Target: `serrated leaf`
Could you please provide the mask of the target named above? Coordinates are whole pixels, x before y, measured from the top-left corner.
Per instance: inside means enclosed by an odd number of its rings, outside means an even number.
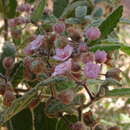
[[[123,10],[123,6],[120,6],[112,12],[99,26],[99,28],[102,34],[101,38],[106,38],[114,29],[117,25],[122,15]]]
[[[37,8],[33,11],[31,18],[32,21],[35,22],[41,18],[43,13],[44,8],[46,3],[46,0],[40,0],[40,1]]]
[[[6,10],[6,14],[7,18],[11,18],[15,17],[16,12],[17,2],[16,0],[9,0],[9,3]]]
[[[67,0],[54,0],[54,11],[53,12],[56,17],[60,17],[64,10],[68,4],[69,1]]]
[[[11,82],[12,80],[13,87],[17,87],[17,86],[23,79],[23,70],[24,66],[23,68],[23,62],[21,61],[19,62],[15,65],[15,66],[11,75],[12,75],[11,78]]]
[[[87,12],[87,6],[78,6],[77,8],[76,6],[75,12],[75,16],[78,18],[84,18],[86,16]]]
[[[114,89],[110,91],[109,90],[106,94],[107,97],[111,97],[115,96],[119,97],[117,96],[122,97],[122,96],[125,97],[130,97],[130,88],[117,88],[119,89]]]
[[[94,51],[100,50],[109,51],[113,51],[119,49],[120,49],[121,45],[119,44],[97,44],[99,45],[94,45],[94,46],[90,48],[90,50],[96,52]]]

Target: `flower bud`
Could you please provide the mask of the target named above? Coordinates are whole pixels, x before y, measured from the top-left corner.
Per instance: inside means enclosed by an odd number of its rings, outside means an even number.
[[[97,50],[95,54],[95,58],[96,62],[100,63],[104,63],[107,59],[107,53],[104,51]]]
[[[3,63],[2,61],[4,69],[11,70],[14,66],[14,58],[12,57],[6,57],[3,59]]]
[[[116,80],[121,80],[120,75],[121,70],[117,68],[113,68],[111,69],[107,72],[105,76],[107,77],[105,78],[112,78]]]
[[[57,97],[58,101],[59,100],[64,104],[70,104],[73,100],[75,95],[73,91],[69,89],[70,90],[65,90],[60,93]]]
[[[91,62],[95,61],[95,55],[91,52],[87,52],[89,53],[85,53],[81,55],[81,61],[85,64],[89,62]]]
[[[89,27],[91,28],[87,28],[85,31],[85,36],[90,40],[96,40],[100,38],[101,34],[100,30],[98,28],[94,27]]]
[[[53,26],[53,29],[56,33],[60,34],[65,31],[65,24],[63,23],[58,23]]]
[[[72,66],[71,70],[75,72],[79,71],[81,68],[79,64],[73,62],[72,65]]]
[[[43,63],[40,59],[38,59],[34,60],[31,64],[30,68],[31,72],[35,73],[33,74],[38,74],[42,72],[43,72],[44,68],[44,64]]]
[[[88,51],[88,48],[85,43],[80,43],[79,46],[79,50],[80,52],[84,52]]]
[[[6,90],[4,94],[4,98],[3,103],[4,105],[9,107],[9,105],[10,107],[12,103],[16,98],[12,91]]]
[[[73,124],[72,123],[71,129],[74,130],[86,130],[85,125],[81,122],[79,121],[77,122]]]
[[[71,27],[67,29],[67,31],[69,34],[69,35],[73,41],[80,42],[81,38],[81,34],[80,30],[76,29],[72,27]]]
[[[1,84],[0,82],[0,95],[4,95],[6,89],[5,85],[6,84],[2,82]]]
[[[18,12],[30,12],[31,10],[31,5],[29,4],[24,4],[20,5],[17,9]]]
[[[21,31],[17,29],[13,30],[11,30],[11,34],[13,38],[17,39],[20,38],[21,34]]]

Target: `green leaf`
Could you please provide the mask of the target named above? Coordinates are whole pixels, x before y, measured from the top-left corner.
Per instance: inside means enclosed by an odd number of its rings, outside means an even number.
[[[7,18],[11,18],[15,17],[16,12],[17,2],[16,0],[9,0],[9,3],[6,10],[6,14]]]
[[[77,1],[73,3],[68,5],[65,9],[61,16],[63,18],[69,18],[67,17],[72,16],[72,14],[74,14],[75,8],[79,6],[88,6],[88,1],[80,0],[82,1]],[[75,15],[73,15],[73,16],[74,16]]]
[[[94,46],[90,48],[90,50],[96,52],[94,51],[100,50],[109,51],[113,51],[119,49],[120,49],[121,45],[119,44],[97,44],[99,45],[94,45]]]
[[[61,120],[57,121],[56,129],[54,130],[70,130],[67,125],[63,119],[59,119]],[[65,119],[69,121],[69,122],[73,124],[74,123],[77,121],[77,117],[74,115],[65,115],[64,118]],[[68,125],[69,125],[69,124],[68,123]]]
[[[45,107],[44,103],[42,103],[38,105],[39,106],[34,109],[35,121],[35,130],[55,130],[56,122],[57,124],[57,119],[55,118],[48,118],[45,113],[44,111],[44,107]]]
[[[53,12],[56,17],[60,17],[64,10],[68,4],[69,0],[54,0],[54,11]]]
[[[87,12],[87,6],[78,6],[77,8],[76,6],[75,12],[75,16],[78,18],[84,18],[86,16]]]
[[[71,17],[65,20],[66,25],[67,24],[79,24],[80,22],[81,21],[77,18]]]
[[[123,6],[120,6],[112,12],[99,26],[99,28],[102,34],[101,38],[106,38],[114,29],[117,25],[117,24],[119,21],[122,15],[123,10]]]
[[[36,0],[26,0],[26,2],[31,3],[32,3]]]
[[[121,49],[121,51],[125,52],[126,54],[130,55],[130,46],[128,45],[122,44]]]
[[[121,18],[120,21],[121,24],[130,24],[130,19],[125,18]]]
[[[118,96],[116,97],[120,96],[118,97],[125,96],[123,97],[128,96],[129,98],[130,94],[130,88],[117,88],[119,89],[114,89],[110,91],[109,90],[106,94],[107,98],[108,97]]]
[[[32,118],[31,113],[29,109],[24,109],[24,110],[14,116],[8,123],[8,129],[11,130],[32,130]]]
[[[41,18],[43,13],[44,8],[46,3],[46,0],[40,0],[40,1],[37,8],[33,11],[31,18],[32,21],[35,22]]]
[[[13,87],[17,87],[17,86],[23,79],[23,62],[21,61],[16,64],[15,65],[14,69],[13,70],[11,76],[12,74],[11,78],[11,82],[12,80]]]

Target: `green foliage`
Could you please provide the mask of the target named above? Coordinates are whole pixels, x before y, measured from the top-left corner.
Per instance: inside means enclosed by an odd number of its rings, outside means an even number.
[[[31,111],[28,109],[24,109],[24,110],[17,114],[9,121],[8,122],[8,129],[11,130],[32,130],[33,128],[32,122],[32,118]]]
[[[15,0],[9,0],[6,11],[8,11],[6,13],[8,14],[6,14],[8,18],[12,18],[15,17],[16,13],[17,1]]]
[[[120,49],[121,45],[119,44],[99,44],[92,46],[90,49],[90,50],[95,52],[96,51],[98,50],[111,51],[115,50]]]
[[[42,17],[44,8],[46,4],[46,0],[40,0],[40,1],[37,8],[33,11],[31,18],[32,21],[35,22],[41,18]]]
[[[124,97],[130,96],[130,88],[117,88],[119,89],[114,89],[110,91],[109,90],[106,94],[106,96],[111,97],[112,96],[113,98],[113,96],[117,97],[115,96],[119,97],[126,96]]]
[[[14,65],[16,66],[14,67],[11,75],[12,75],[11,78],[11,82],[12,80],[13,87],[17,87],[17,86],[23,79],[23,72],[24,66],[23,68],[23,63],[24,62],[20,61]]]
[[[60,17],[66,7],[67,7],[69,0],[59,0],[61,1],[57,0],[54,0],[54,8],[53,12],[56,17]]]
[[[123,8],[124,7],[120,6],[112,12],[101,24],[100,26],[99,24],[99,28],[102,34],[101,38],[106,38],[114,29],[117,25],[122,15],[123,9]]]
[[[84,18],[86,16],[87,12],[87,7],[85,6],[78,6],[77,8],[76,6],[75,12],[75,16],[78,18]]]

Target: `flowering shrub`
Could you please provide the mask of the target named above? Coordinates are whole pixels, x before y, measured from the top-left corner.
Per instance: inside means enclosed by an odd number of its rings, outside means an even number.
[[[116,33],[116,27],[122,16],[123,9],[122,5],[116,8],[106,17],[98,15],[99,11],[95,12],[95,6],[96,2],[78,1],[67,2],[63,0],[60,1],[56,0],[54,4],[53,12],[46,7],[46,0],[40,0],[38,4],[31,0],[26,0],[31,3],[22,4],[17,6],[17,1],[15,0],[13,7],[10,0],[7,11],[3,11],[5,24],[4,33],[5,42],[1,52],[0,63],[0,93],[2,97],[2,109],[0,116],[0,126],[5,125],[10,129],[11,125],[17,130],[20,126],[22,130],[28,129],[29,130],[53,130],[51,129],[60,130],[77,130],[98,129],[100,122],[100,120],[94,118],[92,112],[87,109],[94,104],[93,103],[105,97],[114,96],[127,96],[130,91],[129,88],[116,88],[118,86],[122,86],[121,81],[120,72],[121,72],[120,68],[114,68],[112,61],[114,60],[112,54],[119,50],[129,55],[130,47],[126,45],[114,40],[115,36],[111,36],[112,32]],[[19,126],[16,125],[19,120],[21,122],[27,120],[27,124]],[[111,84],[114,88],[113,90],[108,90]],[[10,9],[14,11],[12,15],[8,9]],[[95,86],[96,91],[93,91],[93,83]],[[104,66],[109,68],[104,72]],[[4,2],[0,4],[6,7]],[[84,110],[87,110],[85,114]]]

